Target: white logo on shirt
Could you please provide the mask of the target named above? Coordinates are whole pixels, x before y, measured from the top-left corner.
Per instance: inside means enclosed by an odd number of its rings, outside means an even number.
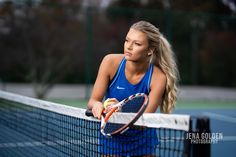
[[[123,87],[117,86],[117,89],[126,89]]]

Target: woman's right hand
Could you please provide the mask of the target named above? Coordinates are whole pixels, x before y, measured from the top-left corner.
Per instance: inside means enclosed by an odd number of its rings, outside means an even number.
[[[94,104],[92,108],[92,112],[94,116],[95,117],[99,119],[101,119],[101,116],[104,108],[102,102],[98,102]]]
[[[103,113],[104,108],[106,109],[110,107],[110,106],[119,102],[117,99],[113,98],[108,98],[104,103],[103,105],[102,102],[98,102],[94,104],[92,108],[92,112],[94,116],[95,117],[99,119],[101,119],[102,111]]]

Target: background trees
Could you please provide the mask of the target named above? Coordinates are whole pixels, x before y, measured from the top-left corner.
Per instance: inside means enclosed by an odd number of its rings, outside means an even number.
[[[159,0],[134,0],[129,1],[123,0],[109,1],[108,5],[99,1],[88,1],[62,0],[55,1],[43,0],[12,1],[0,1],[0,77],[3,82],[31,82],[34,86],[38,97],[42,98],[55,83],[83,83],[90,84],[94,82],[99,64],[104,55],[108,53],[122,53],[124,38],[128,29],[133,22],[140,20],[147,20],[159,27],[161,31],[171,42],[177,57],[181,76],[181,84],[196,85],[226,86],[231,87],[236,87],[236,73],[234,64],[236,60],[235,46],[236,40],[235,27],[236,29],[235,11],[231,9],[225,4],[220,1],[185,1],[179,0],[173,1]]]

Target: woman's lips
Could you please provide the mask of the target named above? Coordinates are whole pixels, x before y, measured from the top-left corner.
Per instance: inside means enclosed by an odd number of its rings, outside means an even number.
[[[125,56],[131,56],[133,55],[129,52],[125,52]]]

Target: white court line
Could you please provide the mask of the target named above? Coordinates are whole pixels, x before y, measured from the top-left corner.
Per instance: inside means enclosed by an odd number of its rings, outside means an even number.
[[[219,141],[228,141],[226,142],[232,141],[236,141],[236,136],[223,136],[223,139]]]
[[[203,115],[209,116],[210,118],[223,121],[227,122],[236,123],[236,118],[232,117],[219,114],[208,112],[203,112]]]

